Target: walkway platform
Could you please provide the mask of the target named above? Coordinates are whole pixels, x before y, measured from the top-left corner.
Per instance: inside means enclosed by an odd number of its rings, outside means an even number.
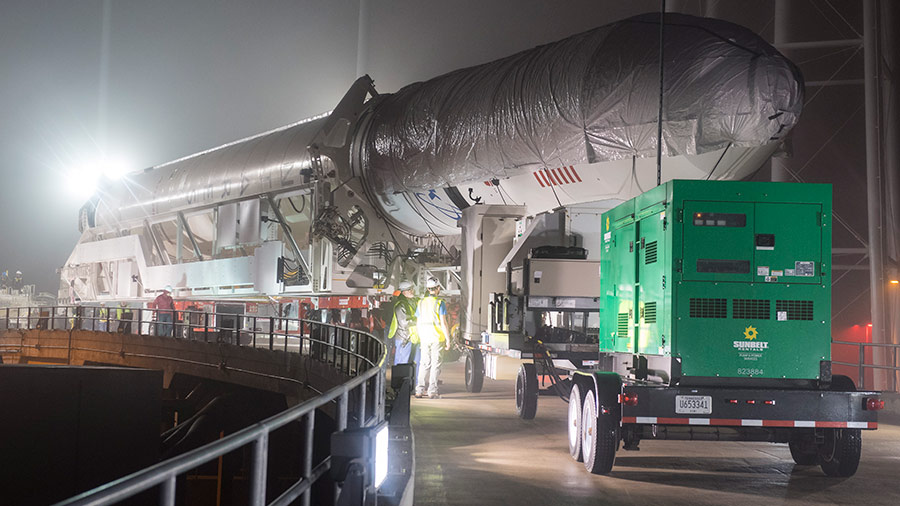
[[[900,426],[881,423],[876,431],[863,431],[863,453],[858,473],[849,479],[827,478],[817,466],[795,466],[786,445],[769,443],[642,441],[640,452],[618,451],[614,469],[608,476],[591,475],[569,456],[565,436],[567,403],[555,397],[541,395],[535,420],[521,420],[515,414],[514,381],[486,380],[481,394],[466,393],[463,382],[463,363],[444,365],[442,399],[412,399],[411,420],[415,436],[416,472],[414,504],[424,506],[457,505],[595,505],[600,504],[623,505],[801,505],[864,504],[868,506],[900,504]]]

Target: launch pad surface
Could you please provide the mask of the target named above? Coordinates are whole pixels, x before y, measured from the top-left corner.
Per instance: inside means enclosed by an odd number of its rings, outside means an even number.
[[[528,504],[553,505],[602,504],[630,505],[663,504],[671,505],[772,504],[804,505],[839,504],[891,505],[900,503],[900,487],[895,479],[900,453],[900,426],[881,423],[878,430],[863,434],[863,455],[857,475],[847,479],[828,478],[815,466],[795,466],[786,444],[729,442],[704,443],[673,441],[643,441],[639,452],[619,450],[613,471],[607,476],[591,475],[568,455],[566,443],[566,404],[557,397],[541,396],[535,420],[521,420],[515,415],[514,380],[485,380],[483,392],[476,394],[465,392],[462,363],[444,364],[442,399],[412,399],[411,420],[415,436],[416,469],[415,504],[440,505],[474,505]]]

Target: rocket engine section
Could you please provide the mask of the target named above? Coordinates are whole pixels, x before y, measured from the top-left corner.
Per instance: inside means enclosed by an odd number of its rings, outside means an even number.
[[[391,95],[378,95],[368,77],[359,78],[332,112],[158,166],[107,184],[82,210],[83,235],[62,271],[63,285],[84,300],[145,297],[171,283],[181,295],[212,297],[296,293],[364,294],[398,275],[398,259],[411,249],[428,249],[431,236],[451,236],[441,248],[458,241],[461,210],[477,203],[524,205],[529,215],[572,204],[602,200],[624,201],[654,185],[658,91],[658,15],[636,16],[493,62],[412,84]],[[723,21],[666,14],[663,131],[663,179],[740,179],[760,167],[797,120],[803,99],[802,79],[794,65],[749,30]]]

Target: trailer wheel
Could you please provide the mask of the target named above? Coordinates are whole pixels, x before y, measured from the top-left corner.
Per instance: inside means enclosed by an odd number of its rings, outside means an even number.
[[[538,395],[538,384],[535,364],[531,363],[526,363],[521,365],[517,376],[516,387],[516,407],[517,413],[520,418],[528,420],[534,418],[536,414]]]
[[[583,462],[582,443],[582,396],[578,384],[573,384],[569,397],[567,429],[568,441],[570,454],[576,462]]]
[[[484,376],[484,367],[483,356],[480,350],[476,349],[471,349],[466,353],[465,370],[464,376],[465,381],[466,391],[472,393],[478,393],[482,391]]]
[[[585,468],[593,474],[608,474],[612,469],[618,444],[618,436],[616,426],[598,415],[596,399],[592,392],[588,392],[583,402],[582,431],[582,449]]]
[[[816,465],[818,461],[818,451],[813,447],[811,450],[808,446],[804,446],[802,442],[795,442],[793,441],[789,443],[789,449],[794,462],[798,465],[810,466],[811,465]]]
[[[861,429],[825,429],[825,442],[819,447],[819,459],[821,468],[826,475],[832,477],[849,477],[855,474],[858,467],[861,455]]]

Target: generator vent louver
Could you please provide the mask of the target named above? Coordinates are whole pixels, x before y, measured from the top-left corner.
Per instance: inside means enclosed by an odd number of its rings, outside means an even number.
[[[656,314],[657,310],[656,308],[657,302],[646,302],[642,310],[644,323],[649,324],[656,323]]]
[[[732,315],[734,319],[770,319],[771,307],[770,300],[748,299],[734,299],[732,302]]]
[[[787,312],[786,319],[789,320],[798,320],[809,321],[813,320],[813,301],[781,300],[776,300],[776,313]]]
[[[629,331],[629,313],[618,313],[617,320],[617,332],[619,337],[624,337],[628,335]]]
[[[651,264],[657,262],[657,252],[658,248],[657,241],[652,241],[654,242],[647,243],[645,247],[645,264]]]
[[[691,318],[727,318],[727,299],[715,298],[691,298],[689,314]]]

